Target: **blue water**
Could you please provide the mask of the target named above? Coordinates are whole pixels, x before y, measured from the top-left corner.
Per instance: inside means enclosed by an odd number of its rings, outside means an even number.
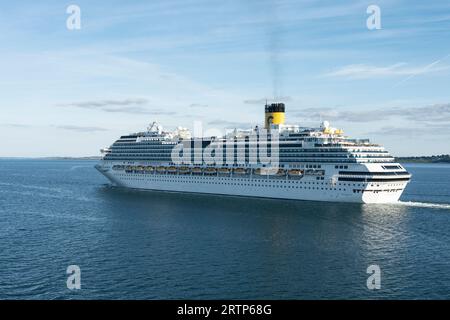
[[[106,180],[93,169],[94,161],[78,161],[0,160],[0,299],[217,299],[221,298],[260,299],[362,298],[367,299],[450,298],[450,165],[405,165],[414,176],[402,199],[403,205],[369,205],[247,199],[243,198],[130,191],[109,187]],[[70,291],[66,286],[66,267],[74,264],[81,267],[81,290]],[[369,290],[366,285],[368,265],[377,264],[381,269],[381,290]]]

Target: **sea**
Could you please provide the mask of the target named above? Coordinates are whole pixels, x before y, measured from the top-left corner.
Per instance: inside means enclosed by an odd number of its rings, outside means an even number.
[[[128,190],[109,186],[107,180],[94,169],[95,161],[49,160],[0,160],[0,299],[450,299],[450,164],[404,164],[413,177],[398,204],[385,205],[292,201]]]

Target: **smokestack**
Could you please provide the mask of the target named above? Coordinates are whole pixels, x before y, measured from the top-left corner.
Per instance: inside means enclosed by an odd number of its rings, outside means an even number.
[[[277,125],[284,124],[285,122],[285,104],[283,103],[274,103],[270,104],[266,104],[265,107],[265,129],[270,130],[270,127],[272,124]]]

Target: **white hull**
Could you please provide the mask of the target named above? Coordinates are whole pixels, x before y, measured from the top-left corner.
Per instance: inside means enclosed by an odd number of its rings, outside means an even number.
[[[384,182],[368,183],[332,182],[331,176],[319,181],[313,176],[305,176],[301,179],[275,178],[268,178],[264,176],[231,176],[209,175],[141,173],[127,173],[123,171],[113,171],[111,164],[101,164],[95,167],[116,186],[136,189],[211,194],[256,197],[283,199],[365,203],[392,203],[397,202],[408,182]]]

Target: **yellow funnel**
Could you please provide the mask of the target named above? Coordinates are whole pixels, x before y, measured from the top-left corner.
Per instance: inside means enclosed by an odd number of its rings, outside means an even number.
[[[285,123],[285,107],[284,103],[273,103],[269,105],[266,104],[265,109],[265,129],[270,129],[271,124],[279,125]]]

